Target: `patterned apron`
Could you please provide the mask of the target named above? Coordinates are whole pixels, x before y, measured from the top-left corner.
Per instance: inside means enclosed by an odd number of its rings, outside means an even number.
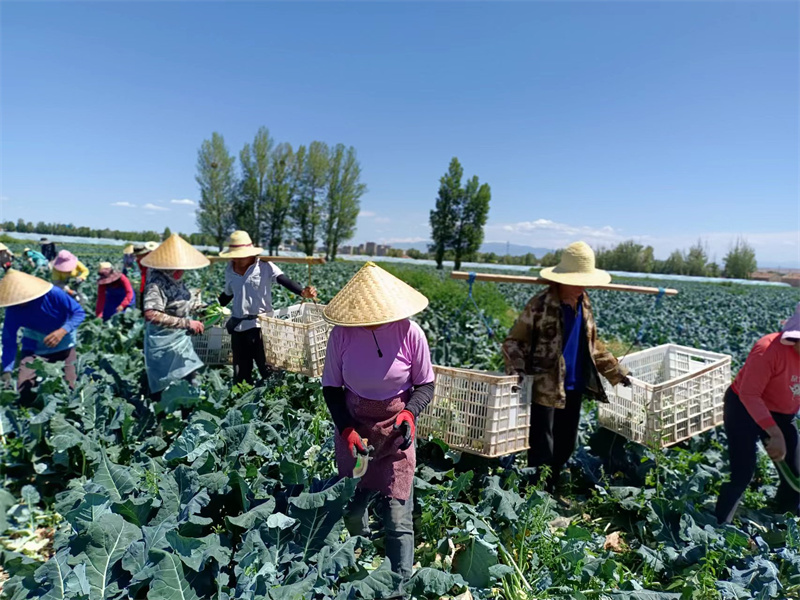
[[[346,402],[348,410],[355,423],[354,429],[363,438],[368,439],[368,445],[373,446],[367,472],[359,481],[358,488],[376,491],[388,497],[406,501],[410,496],[416,464],[416,456],[414,443],[407,450],[399,450],[403,440],[400,430],[393,430],[397,415],[405,408],[410,393],[405,392],[399,396],[391,399],[379,401],[362,398],[350,390],[346,390]],[[355,460],[341,436],[335,435],[336,460],[340,477],[352,477]]]

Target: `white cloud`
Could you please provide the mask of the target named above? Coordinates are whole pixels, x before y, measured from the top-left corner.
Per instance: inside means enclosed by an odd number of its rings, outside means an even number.
[[[129,202],[121,201],[122,202],[117,202],[111,203],[111,206],[120,207],[130,208],[134,208],[137,206],[136,205]]]
[[[165,207],[161,206],[152,203],[148,203],[142,206],[142,208],[146,210],[157,211],[168,211],[169,209]]]
[[[375,217],[377,216],[375,212],[371,211],[367,211],[361,210],[358,216],[360,218],[370,218]]]
[[[391,219],[387,217],[375,217],[374,220],[375,223],[381,223],[383,224],[388,223],[392,220]]]
[[[193,200],[189,199],[173,199],[169,201],[172,204],[190,206],[195,206],[195,202]]]

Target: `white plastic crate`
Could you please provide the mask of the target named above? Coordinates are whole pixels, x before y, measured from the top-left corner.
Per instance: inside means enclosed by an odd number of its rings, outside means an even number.
[[[303,303],[280,309],[271,315],[259,317],[267,363],[274,368],[302,374],[312,377],[318,377],[322,375],[329,334],[332,326],[325,321],[322,313],[325,305]]]
[[[232,351],[231,336],[224,327],[226,321],[219,326],[207,327],[202,335],[191,336],[194,348],[198,356],[203,363],[208,366],[223,366],[232,364]]]
[[[635,442],[651,446],[666,447],[680,442],[715,427],[723,422],[723,396],[731,381],[731,356],[671,344],[667,344],[626,356],[621,362],[631,370],[632,387],[628,388],[621,385],[612,388],[605,380],[604,385],[610,404],[599,403],[599,424]]]
[[[486,457],[497,457],[528,449],[530,418],[530,386],[528,378],[523,386],[518,386],[518,377],[496,373],[439,366],[434,366],[435,378],[435,391],[433,400],[419,416],[416,427],[418,437],[436,436],[454,449]]]

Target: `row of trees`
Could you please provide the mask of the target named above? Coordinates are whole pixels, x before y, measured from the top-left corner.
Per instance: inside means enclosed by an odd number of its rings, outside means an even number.
[[[716,262],[710,259],[708,247],[701,239],[687,250],[676,250],[665,260],[655,259],[652,246],[645,246],[634,241],[625,241],[612,248],[597,248],[596,253],[597,268],[613,271],[717,277],[748,279],[758,268],[754,249],[742,238],[738,238],[724,257],[722,267]],[[561,250],[546,254],[540,261],[544,267],[557,265],[561,258]]]
[[[201,197],[196,221],[201,232],[211,237],[221,250],[232,229],[248,231],[255,244],[264,245],[271,254],[277,254],[279,246],[287,239],[294,237],[307,255],[312,255],[321,240],[327,259],[335,259],[338,247],[355,234],[361,196],[367,191],[361,180],[361,167],[354,148],[339,144],[332,147],[318,140],[294,149],[289,143],[275,143],[265,126],[257,131],[252,143],[245,144],[239,154],[239,168],[237,173],[235,158],[229,153],[222,135],[215,132],[210,139],[203,142],[198,153],[196,180],[200,187]]]
[[[160,242],[171,235],[170,227],[165,228],[164,232],[160,234],[154,231],[125,231],[106,228],[98,229],[70,224],[50,223],[39,222],[35,224],[19,219],[16,223],[9,221],[0,224],[3,231],[11,233],[15,232],[28,234],[35,233],[43,236],[52,235],[68,236],[101,239],[109,239],[136,242],[144,242],[151,241]],[[179,233],[182,237],[194,245],[214,245],[214,240],[210,236],[198,233],[187,234]]]
[[[462,260],[474,258],[483,240],[483,230],[488,218],[491,191],[488,183],[480,184],[476,175],[462,183],[463,169],[455,156],[451,161],[447,172],[440,180],[440,186],[435,208],[430,212],[430,220],[432,243],[429,248],[437,264],[437,269],[442,269],[447,253],[451,252],[456,270],[460,269]]]

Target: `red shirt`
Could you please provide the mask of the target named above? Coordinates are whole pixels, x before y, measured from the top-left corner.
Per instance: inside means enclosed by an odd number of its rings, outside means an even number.
[[[750,415],[763,430],[776,425],[770,413],[795,414],[800,410],[800,356],[793,346],[780,344],[781,333],[774,333],[763,337],[755,344],[732,386]]]
[[[126,309],[131,303],[133,299],[133,289],[129,280],[125,275],[121,275],[120,279],[110,284],[105,284],[110,286],[121,285],[125,291],[125,295],[119,306]],[[102,317],[106,300],[105,285],[98,285],[98,291],[96,305],[96,315],[98,318]]]
[[[141,275],[140,290],[140,296],[144,293],[146,283],[146,279],[147,267],[141,264],[141,260],[148,255],[143,255],[141,256],[137,256],[136,259]]]

